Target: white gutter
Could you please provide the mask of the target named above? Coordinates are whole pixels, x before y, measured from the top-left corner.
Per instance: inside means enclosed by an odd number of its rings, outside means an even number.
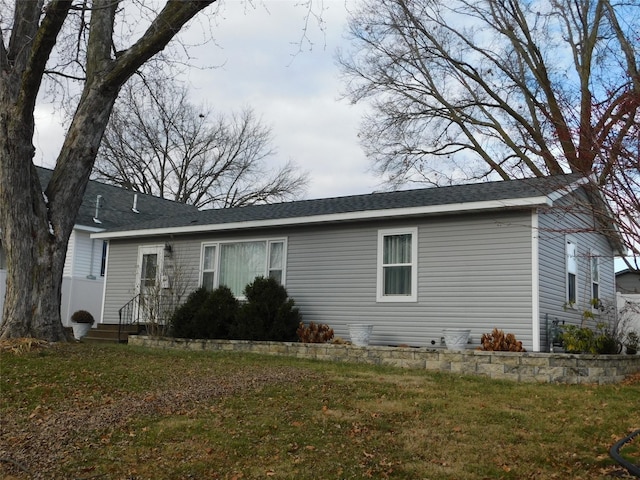
[[[525,198],[461,203],[440,205],[385,209],[318,215],[237,222],[206,224],[197,224],[185,226],[144,229],[97,233],[92,234],[91,238],[105,239],[197,233],[228,231],[242,229],[289,226],[389,218],[450,213],[458,213],[519,207],[552,206],[553,202],[548,196],[538,196]]]
[[[102,232],[106,229],[92,226],[88,226],[77,224],[73,226],[73,228],[80,231],[93,232],[95,233]]]

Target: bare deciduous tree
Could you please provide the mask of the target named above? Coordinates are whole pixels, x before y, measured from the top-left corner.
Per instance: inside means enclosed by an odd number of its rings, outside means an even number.
[[[594,189],[606,199],[621,232],[637,255],[640,249],[640,44],[637,40],[640,20],[637,1],[595,0],[386,0],[365,2],[352,16],[349,29],[354,49],[338,56],[347,81],[347,95],[354,101],[371,100],[373,111],[364,121],[360,137],[379,174],[393,187],[412,182],[424,182],[437,185],[482,178],[512,178],[573,172],[594,177]]]
[[[0,3],[0,24],[3,30],[0,48],[0,219],[2,244],[7,260],[7,283],[0,338],[31,336],[53,341],[64,339],[60,313],[62,274],[68,242],[106,125],[120,88],[137,70],[165,47],[185,24],[215,0],[167,1],[161,9],[137,2],[64,0],[14,0],[13,9],[5,2]],[[55,75],[67,81],[77,81],[82,89],[50,182],[45,189],[40,183],[33,162],[34,112],[45,75]],[[125,43],[133,37],[120,37],[114,33],[126,30],[125,20],[131,6],[144,10],[150,23],[132,43]],[[60,34],[66,28],[67,35]]]
[[[133,190],[205,208],[222,208],[277,201],[294,198],[303,192],[307,182],[306,176],[297,172],[295,166],[290,162],[278,169],[270,169],[268,163],[275,155],[271,130],[260,121],[249,107],[227,118],[222,115],[215,116],[204,106],[198,107],[189,103],[187,90],[166,80],[129,82],[116,103],[95,164],[94,173],[97,179]]]

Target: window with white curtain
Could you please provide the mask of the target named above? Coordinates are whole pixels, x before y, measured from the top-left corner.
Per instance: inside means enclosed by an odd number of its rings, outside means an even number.
[[[578,273],[577,254],[577,244],[572,240],[570,239],[566,241],[566,278],[567,282],[566,289],[566,301],[569,306],[573,307],[577,301],[577,277]]]
[[[269,269],[268,273],[269,277],[273,278],[281,284],[283,283],[284,257],[284,242],[280,241],[271,241],[269,244]]]
[[[591,292],[591,299],[592,305],[597,312],[600,303],[600,295],[599,291],[600,283],[600,257],[598,253],[592,250],[590,253],[591,285],[592,285]]]
[[[407,229],[399,229],[379,230],[378,235],[378,267],[377,298],[378,302],[417,302],[417,228],[411,228]]]
[[[237,298],[243,298],[243,289],[257,277],[272,277],[282,284],[284,283],[285,241],[281,239],[275,240],[259,240],[212,243],[203,244],[201,266],[201,285],[210,290],[222,285],[228,286]]]
[[[203,257],[202,268],[201,285],[208,290],[213,290],[215,283],[215,276],[217,260],[216,253],[217,249],[217,245],[203,245]]]

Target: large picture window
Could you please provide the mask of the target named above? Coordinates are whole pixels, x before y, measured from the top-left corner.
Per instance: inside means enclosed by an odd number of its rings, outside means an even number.
[[[417,301],[417,228],[408,229],[380,230],[378,236],[378,275],[377,300],[381,302],[410,302]]]
[[[285,241],[281,239],[275,240],[256,240],[248,241],[211,243],[203,244],[201,266],[201,285],[210,290],[222,285],[228,286],[236,297],[242,298],[244,288],[258,276],[275,278],[280,284],[284,284]]]

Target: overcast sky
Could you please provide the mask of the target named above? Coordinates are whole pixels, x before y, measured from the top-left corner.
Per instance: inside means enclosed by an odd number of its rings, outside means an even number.
[[[272,160],[279,165],[291,160],[311,176],[306,198],[317,198],[365,193],[380,189],[379,180],[369,172],[369,164],[358,142],[357,131],[365,107],[352,105],[346,100],[340,100],[342,85],[334,58],[336,49],[344,41],[347,13],[344,0],[315,1],[316,8],[323,6],[324,33],[312,17],[308,21],[306,33],[313,46],[302,40],[307,10],[292,0],[226,0],[218,7],[206,11],[215,15],[211,31],[215,42],[189,51],[192,65],[211,68],[191,68],[188,77],[193,104],[205,103],[213,109],[226,114],[250,106],[264,123],[272,127],[278,156]],[[34,141],[37,149],[36,164],[52,167],[64,132],[46,104],[37,108],[38,127]],[[196,32],[202,22],[195,22],[193,28]]]

